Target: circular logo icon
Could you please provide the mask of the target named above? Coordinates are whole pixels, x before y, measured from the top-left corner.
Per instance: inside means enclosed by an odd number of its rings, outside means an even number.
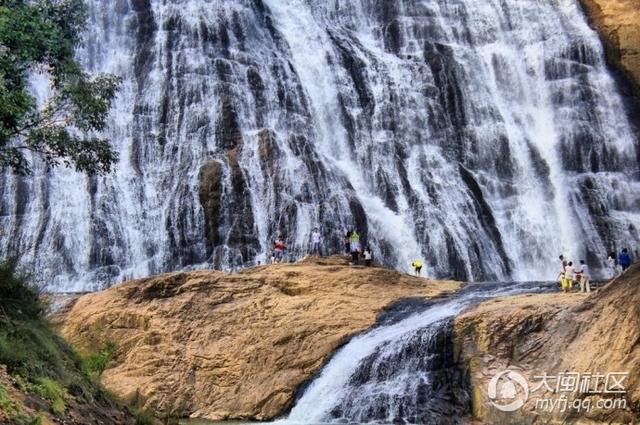
[[[523,375],[513,370],[505,370],[495,375],[488,384],[488,396],[492,405],[502,412],[513,412],[521,408],[527,400],[529,396],[529,387],[527,381]]]

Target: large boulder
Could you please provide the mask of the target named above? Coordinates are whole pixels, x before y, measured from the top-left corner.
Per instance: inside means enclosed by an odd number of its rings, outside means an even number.
[[[355,334],[373,326],[379,313],[392,302],[405,297],[429,297],[456,290],[459,283],[416,278],[381,268],[350,267],[342,257],[300,263],[262,266],[234,274],[208,270],[175,273],[123,283],[103,292],[82,296],[63,314],[61,328],[63,334],[81,350],[93,350],[111,340],[117,345],[116,358],[101,377],[106,387],[127,401],[155,412],[160,417],[172,416],[205,418],[213,420],[273,418],[289,406],[298,386],[313,376],[322,366],[334,350]]]

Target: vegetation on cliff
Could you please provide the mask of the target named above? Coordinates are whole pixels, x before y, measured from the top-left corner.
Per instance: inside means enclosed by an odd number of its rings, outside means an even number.
[[[43,317],[46,307],[41,300],[37,289],[27,283],[27,278],[16,271],[15,261],[0,263],[0,424],[35,424],[54,421],[72,424],[100,423],[109,424],[121,424],[134,423],[133,417],[95,382],[90,376],[92,364],[85,361],[56,333],[51,324]]]

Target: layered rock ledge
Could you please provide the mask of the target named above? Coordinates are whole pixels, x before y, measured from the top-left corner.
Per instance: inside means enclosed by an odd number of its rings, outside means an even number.
[[[486,302],[457,318],[454,325],[454,345],[461,367],[467,371],[470,380],[473,417],[485,423],[517,423],[521,424],[544,423],[637,423],[640,419],[640,263],[593,295],[567,294],[557,293],[500,298]],[[536,407],[537,400],[566,396],[568,404],[577,399],[588,399],[594,407],[598,400],[615,394],[588,394],[578,391],[574,392],[550,393],[546,387],[532,392],[524,407],[514,412],[502,412],[491,405],[488,395],[488,386],[492,377],[506,369],[514,370],[526,377],[531,391],[543,382],[535,376],[547,375],[555,378],[562,373],[579,373],[582,379],[588,374],[630,373],[625,381],[627,409],[593,409],[589,412],[557,408],[550,412]],[[548,384],[555,389],[558,380],[549,379]]]
[[[275,417],[290,405],[297,387],[319,370],[334,350],[355,334],[373,326],[378,314],[393,301],[410,297],[433,297],[457,290],[460,283],[416,278],[381,268],[350,267],[341,257],[296,264],[261,266],[234,274],[212,271],[177,273],[123,283],[105,291],[82,296],[59,317],[62,334],[81,350],[94,350],[109,340],[117,343],[116,357],[101,377],[105,386],[128,402],[150,410],[160,417],[171,415],[215,420],[234,419],[267,419]]]

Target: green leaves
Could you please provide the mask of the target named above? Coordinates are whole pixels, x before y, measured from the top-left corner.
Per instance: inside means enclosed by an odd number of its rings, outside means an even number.
[[[68,102],[68,106],[76,126],[83,131],[100,130],[104,129],[112,100],[121,81],[119,78],[109,75],[101,75],[92,80],[90,80],[84,75],[75,82],[65,87],[62,91],[60,102]]]
[[[85,366],[89,375],[93,375],[98,379],[107,368],[110,362],[115,356],[116,346],[114,342],[110,341],[106,341],[98,351],[87,356],[85,360]]]
[[[44,311],[45,306],[41,303],[39,289],[34,285],[29,284],[26,276],[17,271],[17,265],[18,261],[15,257],[11,259],[0,261],[0,324],[9,320],[34,320],[40,318]]]
[[[80,37],[86,23],[86,8],[82,0],[42,0],[36,1],[11,0],[0,2],[0,167],[11,167],[16,173],[29,174],[31,169],[26,153],[31,151],[43,159],[46,166],[53,167],[63,164],[82,172],[93,173],[107,173],[119,157],[112,149],[108,141],[94,135],[105,128],[112,103],[121,82],[120,78],[110,75],[88,76],[75,59],[75,49],[80,43]],[[50,78],[52,95],[39,110],[35,100],[28,90],[28,77],[31,72],[46,73]]]

